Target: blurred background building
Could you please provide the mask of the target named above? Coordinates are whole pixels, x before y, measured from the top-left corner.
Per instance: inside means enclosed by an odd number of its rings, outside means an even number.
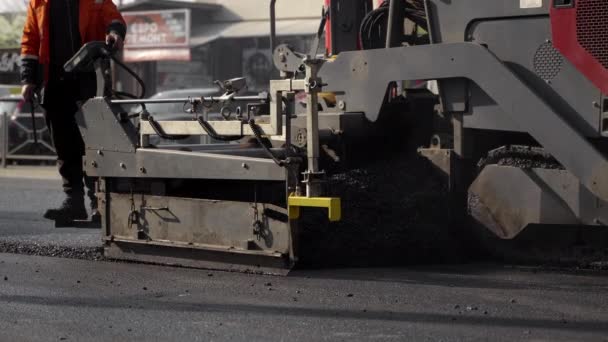
[[[19,47],[23,25],[25,21],[25,16],[26,2],[22,0],[0,0],[0,96],[4,95],[9,92],[9,86],[19,84]]]
[[[175,89],[209,87],[215,80],[243,76],[248,78],[249,90],[253,92],[261,90],[266,86],[273,71],[269,41],[270,28],[269,19],[269,0],[114,0],[127,20],[129,29],[123,59],[143,77],[150,95],[160,91]],[[320,22],[323,0],[277,0],[277,34],[280,42],[288,43],[300,51],[307,51]],[[28,0],[0,0],[0,85],[18,84],[18,49]],[[116,87],[120,90],[134,92],[137,84],[123,72],[118,71]]]
[[[171,89],[210,86],[214,80],[243,76],[247,77],[250,91],[257,91],[266,88],[273,69],[269,40],[270,29],[269,18],[269,0],[219,0],[173,1],[139,0],[121,6],[129,27],[124,60],[135,65],[140,74],[145,76],[151,92]],[[280,42],[287,42],[301,51],[309,46],[318,28],[321,15],[322,0],[289,1],[279,0],[277,4],[277,33]],[[123,76],[119,86],[131,91],[135,85],[132,79]]]

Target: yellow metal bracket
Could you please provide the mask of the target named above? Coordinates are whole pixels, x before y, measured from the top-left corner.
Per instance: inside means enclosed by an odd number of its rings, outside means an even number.
[[[331,222],[341,221],[341,198],[317,197],[309,197],[289,196],[288,201],[288,211],[289,219],[298,219],[300,216],[300,207],[328,208],[328,217]]]

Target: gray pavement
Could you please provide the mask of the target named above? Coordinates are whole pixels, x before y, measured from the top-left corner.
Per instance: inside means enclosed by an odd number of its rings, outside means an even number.
[[[52,223],[40,218],[45,208],[62,202],[58,178],[31,176],[0,175],[0,309],[0,341],[164,341],[187,340],[216,341],[293,341],[446,340],[608,341],[608,277],[602,272],[587,273],[551,272],[537,268],[512,268],[496,265],[463,265],[421,268],[296,270],[286,278],[101,261],[94,255],[100,244],[98,230],[76,229],[55,229]],[[70,259],[48,256],[66,256]]]
[[[60,181],[49,168],[34,169],[28,168],[16,168],[8,176],[0,173],[0,187],[2,191],[0,198],[0,252],[13,251],[19,247],[24,251],[33,254],[59,254],[62,247],[64,251],[85,250],[100,246],[100,239],[99,230],[91,229],[55,229],[52,221],[46,220],[41,216],[47,208],[58,206],[63,199]]]
[[[13,165],[9,165],[5,168],[0,168],[0,178],[10,178],[42,180],[54,180],[59,181],[60,179],[56,166],[33,166]]]
[[[597,275],[547,273],[480,265],[421,269],[375,269],[296,271],[286,278],[131,264],[0,254],[0,340],[66,341],[170,341],[189,340],[212,341],[305,341],[328,340],[336,341],[405,340],[578,341],[608,341],[608,277]]]

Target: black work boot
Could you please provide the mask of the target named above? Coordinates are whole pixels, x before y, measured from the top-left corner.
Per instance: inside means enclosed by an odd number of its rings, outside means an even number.
[[[45,214],[44,213],[44,218],[56,221],[63,222],[70,222],[76,220],[86,220],[88,216],[84,203],[84,196],[68,195],[59,208],[47,210]]]

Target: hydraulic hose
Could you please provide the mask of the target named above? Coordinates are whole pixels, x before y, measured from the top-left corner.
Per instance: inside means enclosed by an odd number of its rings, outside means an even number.
[[[146,93],[146,89],[145,84],[141,78],[130,68],[113,55],[110,55],[111,59],[118,65],[126,71],[133,77],[134,77],[140,86],[141,88],[141,92],[139,96],[140,97],[133,96],[135,95],[128,94],[129,96],[128,97],[138,98],[141,99],[145,98]],[[121,95],[125,95],[124,93]]]
[[[284,168],[287,164],[286,160],[281,160],[274,154],[270,148],[264,141],[262,137],[262,133],[260,127],[255,123],[254,119],[249,119],[248,123],[256,139],[266,153],[277,165]]]
[[[210,124],[203,119],[203,117],[198,117],[197,121],[206,133],[212,138],[219,141],[223,141],[228,142],[233,141],[237,141],[243,138],[245,136],[239,135],[241,136],[231,136],[219,135]]]
[[[360,27],[360,38],[363,49],[376,49],[386,47],[386,42],[388,33],[387,29],[389,18],[389,2],[385,0],[378,8],[368,13],[363,20]],[[404,2],[405,10],[404,16],[423,29],[427,30],[428,26],[424,0],[400,0]],[[395,37],[395,41],[399,41],[399,37]]]
[[[190,137],[189,135],[169,135],[164,132],[162,128],[158,123],[153,117],[154,116],[148,116],[148,121],[156,134],[157,135],[164,139],[171,140],[181,140],[186,139]]]

